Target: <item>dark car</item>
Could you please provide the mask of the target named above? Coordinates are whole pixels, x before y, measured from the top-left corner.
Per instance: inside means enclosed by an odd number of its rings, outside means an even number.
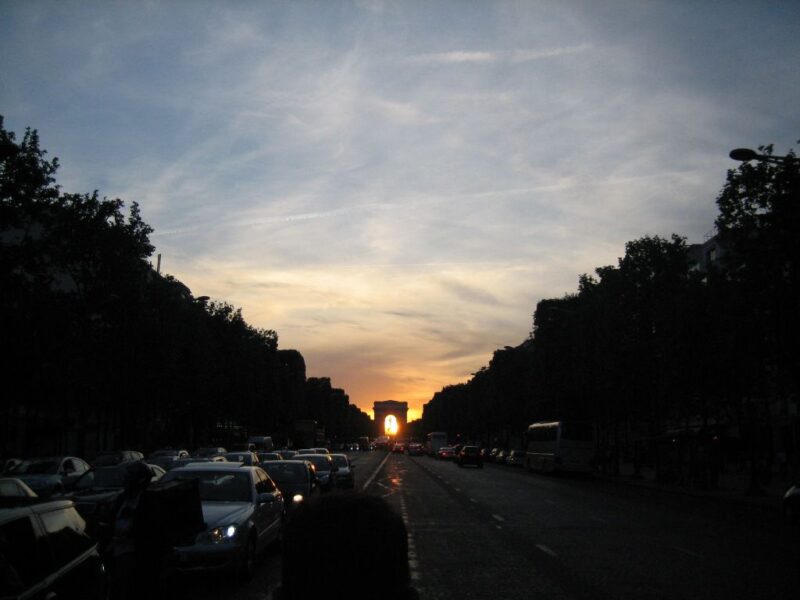
[[[72,490],[64,496],[75,502],[75,507],[87,523],[87,530],[90,535],[99,542],[101,551],[105,550],[111,540],[118,499],[130,481],[131,475],[128,467],[131,463],[96,468],[87,472],[77,480]],[[152,476],[150,482],[156,482],[166,473],[160,466],[147,464]]]
[[[278,451],[278,453],[284,461],[285,460],[289,460],[296,456],[298,454],[297,451],[291,450],[282,450]]]
[[[257,554],[281,538],[284,519],[284,500],[281,492],[263,469],[227,463],[212,462],[171,470],[162,480],[161,486],[172,481],[197,481],[205,526],[204,530],[195,537],[194,542],[174,547],[168,562],[179,570],[204,572],[223,571],[237,573],[244,579],[251,578],[255,569]]]
[[[505,456],[505,464],[510,465],[508,466],[522,467],[525,465],[526,455],[526,451],[522,450],[513,450]]]
[[[107,581],[106,572],[96,544],[86,533],[86,525],[70,500],[58,500],[29,504],[29,499],[23,499],[17,505],[0,508],[0,554],[3,558],[3,576],[0,580],[0,595],[4,598],[18,598],[101,599],[107,597]]]
[[[183,458],[187,458],[190,456],[188,451],[184,449],[171,449],[169,448],[156,451],[150,454],[147,458],[147,462],[150,464],[155,464],[166,470],[170,470],[174,466],[173,463],[177,460]]]
[[[68,457],[44,457],[25,460],[13,470],[12,475],[25,483],[40,496],[46,498],[56,493],[60,493],[70,489],[77,479],[90,469],[90,465],[85,461],[79,458],[66,456]]]
[[[228,451],[223,447],[200,447],[195,451],[194,456],[196,457],[211,458],[211,457],[224,455]]]
[[[300,460],[307,461],[314,465],[317,478],[322,491],[327,491],[331,489],[333,485],[333,460],[329,454],[311,454],[303,455],[291,460]]]
[[[407,452],[409,456],[420,456],[424,455],[424,446],[419,443],[410,443],[407,448]]]
[[[291,512],[301,504],[319,495],[321,490],[316,477],[314,465],[305,461],[282,460],[278,461],[266,461],[260,465],[268,474],[282,492],[285,500],[287,512]]]
[[[453,448],[448,446],[445,446],[440,448],[435,457],[440,460],[453,460],[455,457],[455,452]]]
[[[483,468],[483,458],[479,447],[475,446],[463,446],[457,456],[456,461],[459,467],[462,467],[466,465],[473,465],[479,468]]]
[[[333,477],[335,486],[349,488],[351,489],[355,487],[354,472],[355,465],[352,464],[348,456],[344,454],[330,454],[333,461],[334,473]]]
[[[98,452],[96,457],[92,464],[93,467],[113,466],[125,462],[130,462],[143,460],[144,456],[141,452],[130,450],[121,450],[119,451],[104,451]]]
[[[257,455],[260,462],[279,460],[284,460],[280,453],[276,452],[256,452]]]
[[[258,466],[260,462],[258,457],[254,452],[246,451],[241,451],[237,452],[229,452],[222,456],[229,462],[239,463],[245,466]]]

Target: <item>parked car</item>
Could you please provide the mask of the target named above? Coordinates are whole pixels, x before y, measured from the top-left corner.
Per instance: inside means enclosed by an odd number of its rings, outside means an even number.
[[[351,489],[355,487],[354,472],[355,465],[352,464],[348,456],[344,454],[331,454],[334,470],[333,475],[334,485],[338,487],[345,487]]]
[[[266,461],[260,465],[268,474],[282,492],[286,506],[287,514],[291,512],[304,502],[320,495],[320,489],[313,464],[307,461],[281,460],[279,461]]]
[[[181,571],[225,571],[238,574],[242,579],[250,579],[253,575],[257,555],[268,546],[280,539],[284,520],[284,499],[282,493],[264,470],[259,467],[220,463],[208,463],[208,465],[193,465],[171,470],[162,480],[162,485],[172,481],[184,481],[197,480],[206,529],[196,536],[195,543],[174,547],[168,562]]]
[[[451,460],[455,457],[455,453],[452,447],[446,446],[440,448],[436,455],[436,458],[442,460]]]
[[[522,450],[512,450],[505,458],[505,464],[510,466],[523,467],[525,464],[526,455],[526,451]]]
[[[86,532],[86,525],[70,500],[60,500],[32,503],[26,498],[19,505],[0,508],[0,556],[4,557],[3,577],[0,581],[2,597],[33,599],[55,598],[64,599],[107,599],[108,582],[105,569],[96,544]]]
[[[483,468],[483,459],[481,455],[480,450],[477,446],[463,446],[457,456],[456,461],[459,467],[462,467],[466,465],[474,465],[479,468]]]
[[[65,493],[64,497],[72,499],[77,510],[87,523],[87,532],[99,543],[101,552],[105,550],[111,540],[118,499],[130,482],[131,477],[129,467],[132,463],[123,463],[118,465],[94,468],[86,472],[78,479],[70,492]],[[151,473],[150,483],[160,480],[167,472],[159,466],[144,463]]]
[[[16,467],[13,472],[14,477],[21,480],[40,496],[47,498],[53,494],[69,490],[78,478],[91,468],[87,462],[79,458],[66,456],[67,457],[43,457],[26,460]]]
[[[257,455],[260,462],[279,460],[284,460],[280,453],[276,452],[256,452]]]
[[[309,462],[314,465],[316,474],[322,491],[327,491],[331,489],[333,485],[333,461],[330,455],[324,454],[310,454],[294,458],[293,460],[301,459]]]
[[[163,449],[151,453],[147,458],[147,462],[150,464],[155,464],[166,470],[170,470],[173,466],[174,462],[182,458],[189,458],[189,452],[184,449]]]
[[[204,457],[211,458],[211,457],[224,455],[228,451],[223,447],[200,447],[195,451],[194,456],[197,457]]]
[[[223,457],[229,462],[238,463],[247,466],[256,466],[260,463],[258,456],[253,452],[241,451],[243,452],[232,452],[226,453]]]
[[[126,462],[131,462],[143,460],[144,456],[141,452],[130,450],[122,450],[118,451],[104,451],[98,452],[95,459],[92,463],[92,467],[111,466]]]
[[[38,496],[29,486],[19,479],[13,478],[0,478],[0,498],[36,498]]]
[[[510,451],[499,449],[494,455],[494,462],[500,464],[505,464],[505,459]]]

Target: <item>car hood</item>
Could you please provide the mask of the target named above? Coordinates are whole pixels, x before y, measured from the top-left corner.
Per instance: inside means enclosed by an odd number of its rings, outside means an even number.
[[[208,529],[233,524],[243,523],[253,512],[253,504],[248,502],[202,502],[202,509],[204,521]]]
[[[28,475],[24,474],[18,474],[14,476],[21,480],[34,490],[41,489],[60,483],[61,479],[59,475],[37,474],[32,474]]]

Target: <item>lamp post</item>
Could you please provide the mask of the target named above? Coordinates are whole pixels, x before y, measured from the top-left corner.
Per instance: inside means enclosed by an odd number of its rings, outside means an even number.
[[[788,156],[775,156],[764,154],[759,154],[753,150],[748,148],[737,148],[730,151],[729,156],[731,159],[742,162],[748,162],[753,160],[757,160],[767,162],[782,163],[792,158]]]

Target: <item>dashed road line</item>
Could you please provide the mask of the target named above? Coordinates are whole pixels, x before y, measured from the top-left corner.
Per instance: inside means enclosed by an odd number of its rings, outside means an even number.
[[[387,461],[390,455],[388,452],[386,456],[383,460],[378,466],[362,487],[362,491],[366,490]]]
[[[557,557],[557,553],[548,547],[542,544],[537,544],[536,547],[538,548],[543,552],[553,557]]]
[[[675,550],[695,558],[699,559],[703,559],[704,557],[700,554],[684,548],[676,546],[671,546],[671,548]]]
[[[501,516],[496,514],[492,514],[492,517],[496,520],[500,522],[504,522],[506,520]]]

